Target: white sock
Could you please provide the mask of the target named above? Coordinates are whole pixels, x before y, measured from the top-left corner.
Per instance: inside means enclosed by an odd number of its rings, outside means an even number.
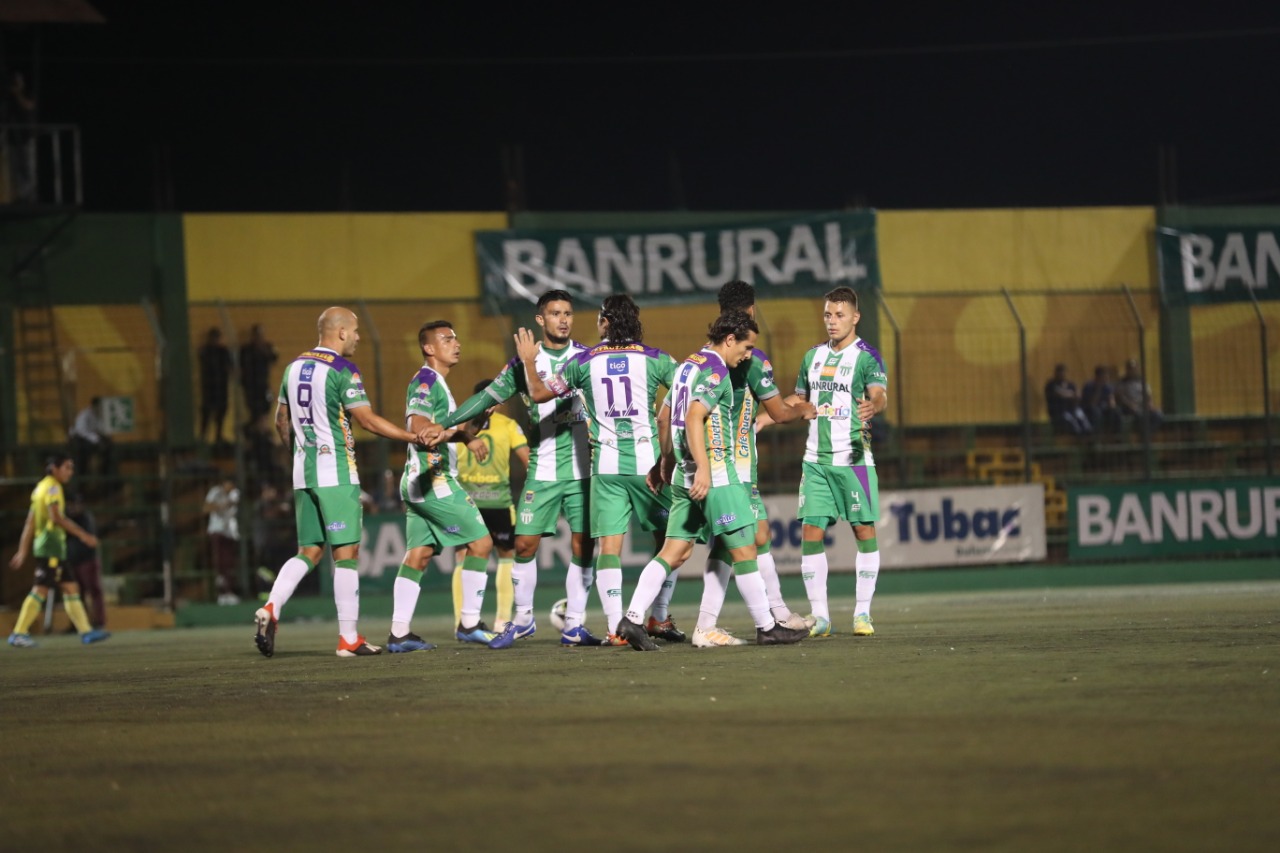
[[[830,620],[827,593],[827,586],[828,564],[825,552],[816,554],[802,556],[801,569],[812,613],[816,617]]]
[[[460,613],[460,619],[463,629],[473,628],[478,624],[488,579],[488,571],[474,571],[461,569],[463,595]]]
[[[629,621],[643,625],[645,620],[643,615],[654,602],[671,570],[664,564],[654,559],[648,563],[639,578],[629,606],[626,613],[626,617]]]
[[[769,608],[774,617],[779,620],[784,620],[792,615],[783,598],[775,561],[771,552],[757,554],[757,562],[760,575],[764,582],[768,598]]]
[[[622,598],[622,568],[596,568],[597,593],[605,614],[609,633],[616,634],[617,626],[623,615]]]
[[[566,630],[582,625],[585,620],[585,612],[589,598],[589,593],[594,577],[594,569],[571,562],[566,573],[566,594],[567,602],[565,618]]]
[[[299,584],[310,570],[306,561],[296,556],[286,561],[278,572],[272,586],[268,601],[271,605],[275,618],[279,619],[284,606],[289,600]]]
[[[518,559],[513,563],[512,574],[514,610],[513,621],[518,625],[524,626],[530,624],[533,620],[534,595],[536,590],[537,580],[537,567],[536,557],[525,562]]]
[[[775,620],[770,612],[767,593],[763,579],[758,571],[742,574],[735,570],[734,576],[737,587],[745,602],[755,624],[758,629],[767,631],[773,628],[775,624]]]
[[[732,570],[730,565],[719,559],[709,559],[703,577],[704,589],[700,606],[697,627],[707,629],[716,626],[719,614],[723,607]]]
[[[657,621],[662,622],[667,620],[669,616],[669,607],[678,578],[678,570],[671,570],[664,581],[658,594],[655,598],[651,608],[651,614]]]
[[[855,566],[857,575],[856,582],[856,596],[855,615],[865,614],[870,615],[871,602],[874,595],[880,564],[880,555],[878,551],[867,553],[859,552],[856,557]]]
[[[359,593],[359,575],[355,569],[337,567],[334,572],[333,581],[334,594],[340,635],[348,643],[355,643],[358,638]]]
[[[410,623],[415,611],[421,588],[420,583],[398,575],[395,579],[393,586],[393,608],[391,633],[398,637],[403,637],[410,633]]]

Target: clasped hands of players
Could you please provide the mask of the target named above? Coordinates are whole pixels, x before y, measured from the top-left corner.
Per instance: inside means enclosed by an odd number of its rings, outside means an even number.
[[[466,435],[471,435],[456,427],[446,429],[435,423],[429,423],[416,434],[416,443],[428,449],[433,449],[451,440],[462,431]],[[466,442],[466,446],[475,456],[478,461],[483,463],[488,458],[489,452],[488,443],[477,437],[470,437]]]

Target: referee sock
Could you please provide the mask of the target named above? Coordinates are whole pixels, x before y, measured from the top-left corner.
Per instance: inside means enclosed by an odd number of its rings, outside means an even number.
[[[463,597],[463,588],[462,567],[462,563],[456,563],[451,576],[451,587],[454,617],[454,625],[461,625],[461,616]]]
[[[496,607],[494,629],[512,620],[513,608],[519,595],[515,588],[515,557],[499,557],[497,559],[497,568],[495,576],[495,585]],[[530,611],[532,608],[532,596],[530,596]]]
[[[46,603],[46,599],[31,590],[24,601],[15,625],[14,633],[21,634],[28,634],[32,625],[40,615]]]

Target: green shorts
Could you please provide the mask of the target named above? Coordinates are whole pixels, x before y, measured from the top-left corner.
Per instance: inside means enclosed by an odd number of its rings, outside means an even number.
[[[300,547],[329,545],[334,548],[360,542],[362,530],[362,507],[360,501],[360,487],[356,485],[336,486],[296,489],[294,494],[297,540]]]
[[[422,502],[406,502],[406,549],[429,547],[438,552],[443,548],[469,544],[489,536],[489,531],[479,510],[470,496],[460,489],[451,494],[441,498],[430,492]]]
[[[645,531],[665,531],[670,507],[670,490],[665,487],[660,495],[654,495],[649,489],[643,475],[596,474],[590,479],[591,489],[590,512],[592,538],[624,534],[628,532],[633,514]]]
[[[768,521],[768,514],[767,509],[761,497],[757,486],[753,485],[750,488],[750,502],[752,514],[756,521]]]
[[[515,530],[516,535],[554,535],[559,517],[563,514],[572,532],[582,533],[587,531],[590,494],[587,480],[544,481],[526,480],[524,491],[516,508],[517,516]]]
[[[691,499],[687,488],[673,484],[670,515],[666,534],[668,538],[689,541],[709,541],[713,537],[720,537],[726,547],[735,548],[754,543],[757,521],[752,509],[749,487],[742,485],[713,487],[703,501]]]
[[[804,462],[799,494],[798,518],[806,523],[825,527],[825,524],[816,524],[816,519],[825,518],[828,522],[841,520],[860,525],[874,524],[879,520],[878,505],[878,481],[875,468],[871,466],[838,467]]]

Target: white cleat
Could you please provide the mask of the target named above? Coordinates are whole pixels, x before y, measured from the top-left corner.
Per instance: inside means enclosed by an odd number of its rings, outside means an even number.
[[[692,641],[692,645],[697,648],[702,648],[747,645],[746,641],[735,637],[716,625],[706,629],[699,627],[694,630]]]

